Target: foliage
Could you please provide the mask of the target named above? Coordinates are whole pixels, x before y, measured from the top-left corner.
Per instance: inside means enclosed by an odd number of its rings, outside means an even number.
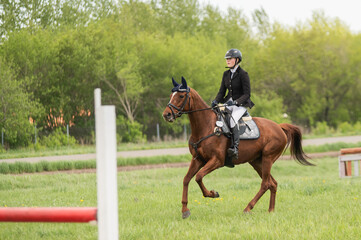
[[[117,126],[119,126],[117,130],[118,141],[121,142],[128,142],[141,143],[145,141],[145,137],[142,132],[142,128],[143,126],[139,123],[135,121],[131,121],[127,119],[121,115],[120,114],[117,118]]]
[[[47,136],[41,138],[39,142],[39,145],[42,145],[47,147],[48,148],[56,148],[64,146],[72,146],[76,144],[76,140],[74,137],[70,136],[68,136],[66,132],[65,134],[62,128],[57,128],[57,129]]]
[[[357,122],[353,124],[348,122],[340,122],[334,129],[333,127],[328,125],[327,122],[323,121],[325,122],[317,122],[313,128],[312,126],[312,134],[316,136],[320,136],[341,135],[345,135],[343,134],[354,135],[361,134],[361,123]]]
[[[319,121],[335,128],[343,122],[354,124],[361,118],[361,108],[357,107],[361,99],[361,49],[360,44],[361,34],[352,33],[340,20],[328,18],[323,12],[314,12],[312,18],[293,27],[286,27],[276,23],[271,23],[264,9],[256,9],[252,15],[252,19],[248,19],[241,9],[230,9],[224,13],[208,4],[202,5],[196,0],[186,0],[113,1],[97,0],[64,1],[50,0],[46,1],[5,1],[0,8],[0,43],[1,84],[15,90],[19,94],[16,98],[25,104],[9,104],[17,108],[17,118],[22,120],[15,126],[7,124],[7,142],[11,147],[29,145],[31,127],[26,121],[25,115],[34,119],[37,127],[47,132],[70,123],[80,126],[89,126],[92,122],[94,88],[102,88],[103,103],[115,105],[118,114],[136,125],[132,128],[140,130],[149,140],[156,135],[156,124],[161,125],[161,136],[179,137],[188,121],[184,116],[177,124],[165,124],[161,115],[169,99],[172,77],[179,79],[184,76],[192,88],[196,89],[205,101],[209,103],[213,100],[218,90],[224,68],[224,53],[230,48],[239,48],[243,54],[242,67],[250,74],[252,93],[256,106],[252,110],[253,116],[264,116],[283,123],[283,113],[288,113],[287,121],[310,128],[315,128]]]
[[[347,133],[352,132],[354,128],[353,128],[352,124],[351,124],[347,122],[344,122],[338,125],[338,130],[343,133]]]
[[[1,144],[0,149],[0,153],[2,154],[6,153],[6,150],[5,149]]]
[[[285,108],[283,105],[283,100],[275,94],[271,94],[265,92],[265,93],[258,95],[252,95],[252,101],[256,104],[254,108],[255,109],[250,111],[252,116],[254,116],[266,118],[274,121],[277,123],[291,123],[291,119],[289,119],[289,117]]]
[[[325,121],[331,125],[336,125],[338,122],[351,120],[350,114],[354,110],[345,108],[344,104],[348,104],[346,98],[352,95],[358,98],[358,96],[353,95],[352,90],[360,78],[359,63],[354,62],[353,58],[355,54],[348,54],[355,38],[343,24],[336,20],[332,21],[328,19],[321,13],[314,13],[313,18],[306,24],[300,25],[289,31],[280,27],[274,30],[265,41],[266,47],[258,52],[258,71],[261,75],[263,80],[258,86],[274,89],[284,100],[284,102],[292,117],[295,121],[312,127],[317,122]],[[361,49],[352,47],[357,53]]]
[[[32,99],[32,93],[28,93],[25,89],[22,81],[15,79],[14,72],[9,64],[0,56],[0,86],[1,84],[0,93],[0,131],[4,131],[4,141],[6,147],[21,146],[25,146],[29,144],[32,138],[34,130],[34,126],[30,123],[29,118],[36,118],[42,110],[41,105],[36,101]]]
[[[315,127],[312,128],[312,133],[316,135],[326,135],[331,133],[335,131],[334,130],[328,126],[327,122],[317,122]]]
[[[361,146],[361,142],[354,143],[350,143],[338,142],[336,143],[330,143],[322,145],[308,145],[303,147],[304,152],[309,153],[314,153],[331,152],[338,152],[343,148],[354,148],[359,147]]]

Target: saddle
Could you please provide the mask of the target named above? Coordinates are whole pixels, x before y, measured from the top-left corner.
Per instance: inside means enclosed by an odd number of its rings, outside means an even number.
[[[242,116],[238,122],[238,126],[240,131],[239,139],[242,140],[254,140],[259,138],[260,134],[259,129],[257,125],[253,120],[247,110],[243,116]],[[214,131],[218,133],[219,135],[223,133],[226,137],[230,138],[231,136],[230,126],[229,125],[231,117],[231,111],[226,108],[217,111],[217,115],[218,121],[216,122],[216,126]]]

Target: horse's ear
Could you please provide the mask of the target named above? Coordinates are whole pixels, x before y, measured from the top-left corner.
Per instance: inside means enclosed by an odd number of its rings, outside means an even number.
[[[172,82],[174,86],[174,87],[178,87],[179,85],[174,79],[172,76]]]
[[[187,89],[187,83],[184,77],[182,75],[182,88]]]

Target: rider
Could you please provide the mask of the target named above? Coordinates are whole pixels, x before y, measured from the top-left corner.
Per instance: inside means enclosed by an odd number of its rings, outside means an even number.
[[[228,109],[232,112],[232,116],[230,121],[230,125],[232,134],[232,139],[230,148],[227,151],[228,155],[234,159],[238,158],[239,130],[237,123],[247,110],[246,107],[252,108],[254,104],[250,99],[251,94],[250,81],[249,77],[247,72],[240,67],[239,65],[242,60],[242,56],[241,52],[237,49],[231,49],[226,52],[225,57],[227,65],[228,70],[224,72],[220,88],[218,93],[216,97],[212,102],[212,107],[214,107],[219,103],[226,103]],[[226,93],[227,89],[228,91],[227,96]]]

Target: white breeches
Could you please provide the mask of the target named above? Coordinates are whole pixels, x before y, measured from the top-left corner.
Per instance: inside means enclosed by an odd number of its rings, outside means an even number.
[[[247,110],[245,107],[233,105],[234,106],[227,106],[228,109],[232,111],[230,123],[230,127],[232,128],[236,126],[236,124],[239,120],[244,114]]]

